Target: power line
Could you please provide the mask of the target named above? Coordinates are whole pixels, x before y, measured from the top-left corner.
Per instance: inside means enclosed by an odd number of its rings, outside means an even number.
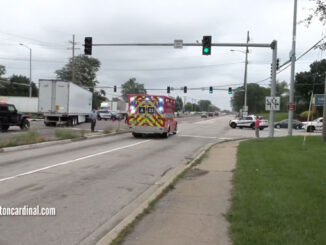
[[[312,50],[316,48],[326,37],[325,35],[324,37],[317,42],[311,47],[297,58],[296,61],[296,62],[303,57]],[[278,74],[282,72],[291,66],[291,64],[289,64],[282,69],[277,72],[277,74]],[[253,82],[253,83],[257,83],[256,84],[264,82],[270,79],[270,77],[269,77],[267,78],[266,78],[262,80],[257,82]]]
[[[231,65],[238,64],[242,64],[245,62],[238,62],[234,63],[230,63],[216,64],[197,66],[193,66],[177,67],[173,67],[155,68],[147,68],[149,69],[143,68],[139,69],[135,68],[129,68],[127,69],[121,68],[100,69],[103,71],[155,71],[174,70],[179,70],[196,69],[200,69],[213,67]]]

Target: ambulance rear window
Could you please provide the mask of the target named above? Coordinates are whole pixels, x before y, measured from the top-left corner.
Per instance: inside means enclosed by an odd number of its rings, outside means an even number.
[[[148,107],[147,109],[149,114],[154,114],[154,107]]]
[[[145,107],[139,107],[139,113],[145,113]]]

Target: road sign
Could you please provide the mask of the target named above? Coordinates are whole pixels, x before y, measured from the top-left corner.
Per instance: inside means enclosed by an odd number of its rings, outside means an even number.
[[[317,106],[323,107],[324,103],[324,94],[316,94],[314,95],[314,99],[313,101],[316,107]]]
[[[174,40],[174,48],[178,49],[182,49],[183,47],[183,40]]]
[[[275,111],[279,111],[280,109],[280,97],[266,97],[266,99],[265,110],[268,111],[272,110]]]
[[[290,103],[289,105],[288,103],[288,110],[291,111],[295,111],[296,109],[296,105],[294,103]]]

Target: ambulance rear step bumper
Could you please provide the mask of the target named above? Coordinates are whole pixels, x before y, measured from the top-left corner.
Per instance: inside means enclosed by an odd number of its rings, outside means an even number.
[[[150,134],[161,134],[165,132],[166,132],[165,128],[161,127],[149,126],[129,126],[130,131],[135,133]]]

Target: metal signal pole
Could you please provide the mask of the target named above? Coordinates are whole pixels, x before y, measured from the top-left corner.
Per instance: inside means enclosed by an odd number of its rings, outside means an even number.
[[[290,89],[289,100],[289,104],[294,104],[294,88],[295,72],[296,52],[296,32],[297,12],[297,0],[294,0],[294,7],[293,26],[292,44],[291,59],[291,74]],[[293,118],[294,111],[293,110],[289,110],[288,113],[288,136],[292,136]]]

